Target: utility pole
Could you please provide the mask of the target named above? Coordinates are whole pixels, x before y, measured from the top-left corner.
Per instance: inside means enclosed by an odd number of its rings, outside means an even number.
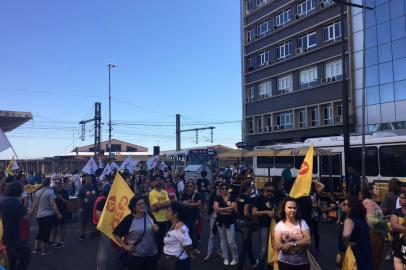
[[[351,7],[357,7],[359,8],[372,10],[374,9],[363,4],[361,5],[352,3],[345,0],[332,0],[341,6],[340,18],[341,22],[340,21],[342,44],[341,42],[342,72],[343,77],[342,82],[342,97],[343,119],[343,132],[344,154],[344,159],[345,173],[349,165],[351,165],[350,160],[350,142],[349,125],[348,90],[346,71],[346,54],[345,31],[345,22],[344,24],[345,16],[345,10],[348,6]],[[348,18],[348,11],[347,16]]]
[[[111,155],[111,134],[112,130],[111,123],[111,69],[117,66],[118,65],[114,64],[111,63],[107,65],[108,67],[108,74],[109,92],[109,145],[109,162],[110,162],[112,158]]]
[[[86,123],[88,123],[94,121],[94,157],[100,154],[101,131],[101,103],[96,101],[95,106],[95,113],[94,118],[80,121],[79,124],[81,124],[81,132],[82,130],[81,137],[82,142],[85,138],[85,127]]]
[[[196,144],[198,144],[198,131],[200,131],[210,129],[211,131],[211,143],[213,143],[213,130],[216,128],[212,126],[208,127],[196,128],[181,130],[180,127],[180,114],[176,114],[176,151],[180,151],[181,149],[181,133],[183,132],[187,132],[194,131],[196,134]]]
[[[176,114],[176,151],[180,151],[181,147],[181,138],[180,121],[180,114]]]

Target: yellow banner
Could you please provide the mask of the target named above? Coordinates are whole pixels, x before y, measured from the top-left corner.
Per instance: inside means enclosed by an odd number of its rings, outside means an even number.
[[[346,251],[345,254],[343,262],[342,270],[357,270],[357,266],[355,257],[352,250],[351,246],[348,246]]]
[[[118,172],[115,177],[114,181],[108,196],[97,226],[97,229],[102,232],[118,244],[113,235],[113,231],[122,220],[126,216],[131,213],[128,207],[129,202],[134,195],[134,194],[127,184]]]
[[[309,196],[312,180],[313,162],[313,158],[314,152],[313,145],[311,145],[300,168],[298,175],[291,190],[289,194],[290,197],[297,198],[304,196]]]
[[[276,224],[274,217],[271,222],[271,224],[268,242],[268,256],[267,260],[269,265],[273,265],[273,270],[277,270],[279,269],[278,264],[278,250],[276,249],[274,236],[275,232],[275,228]]]

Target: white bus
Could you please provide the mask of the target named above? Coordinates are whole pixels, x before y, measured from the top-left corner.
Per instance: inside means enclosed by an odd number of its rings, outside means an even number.
[[[378,132],[371,135],[365,135],[366,157],[366,175],[369,182],[375,181],[384,184],[380,186],[386,188],[385,182],[394,177],[400,179],[406,178],[406,135],[400,136],[387,132]],[[326,186],[326,191],[342,193],[342,179],[345,174],[343,148],[343,136],[337,137],[330,137],[312,138],[299,143],[279,144],[268,146],[259,146],[254,149],[272,148],[277,150],[282,149],[291,149],[303,147],[313,144],[315,148],[332,151],[333,155],[318,156],[314,156],[313,176],[321,180]],[[292,170],[292,176],[296,176],[303,160],[305,156],[279,156],[271,157],[259,156],[253,158],[253,164],[254,174],[260,179],[276,175],[280,176],[283,169],[290,164],[294,165]],[[361,160],[362,140],[362,136],[350,136],[350,142],[351,166],[361,175]]]

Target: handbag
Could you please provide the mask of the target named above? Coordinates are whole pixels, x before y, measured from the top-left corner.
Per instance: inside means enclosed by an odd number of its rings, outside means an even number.
[[[310,270],[321,270],[321,268],[317,261],[312,254],[308,248],[306,248],[306,253],[308,261],[310,265]]]

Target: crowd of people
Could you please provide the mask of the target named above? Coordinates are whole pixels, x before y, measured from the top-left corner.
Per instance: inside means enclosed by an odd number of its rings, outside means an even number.
[[[257,269],[272,269],[273,265],[269,260],[269,249],[274,248],[279,269],[311,269],[311,256],[320,257],[319,221],[334,218],[338,225],[336,266],[342,265],[348,245],[352,248],[359,270],[379,269],[382,258],[393,260],[394,270],[404,270],[406,262],[406,191],[402,191],[400,181],[396,179],[389,180],[389,191],[379,206],[379,187],[373,182],[360,193],[356,172],[349,167],[348,173],[348,196],[341,199],[330,196],[325,197],[323,184],[314,179],[309,196],[294,198],[288,196],[294,182],[289,166],[284,170],[281,176],[273,176],[272,180],[257,184],[252,169],[237,169],[228,173],[214,172],[209,180],[206,170],[200,176],[192,179],[186,179],[183,170],[172,171],[170,167],[162,171],[157,169],[149,171],[140,170],[133,173],[115,171],[102,177],[99,173],[84,175],[74,172],[71,176],[55,175],[41,179],[41,187],[33,193],[23,191],[30,181],[22,174],[6,176],[0,173],[0,211],[4,230],[2,244],[7,254],[9,269],[28,269],[32,254],[46,256],[52,253],[52,249],[64,247],[65,227],[73,215],[68,202],[71,195],[79,199],[80,234],[78,241],[84,241],[90,231],[90,237],[100,237],[97,258],[97,270],[107,269],[113,251],[115,269],[146,269],[191,270],[191,260],[201,253],[204,261],[209,261],[214,256],[221,256],[224,266],[236,266],[238,270],[246,269],[247,265]],[[128,203],[129,215],[125,216],[113,231],[114,240],[95,229],[106,203],[116,173],[120,173],[135,195]],[[33,249],[29,243],[30,217],[37,219],[38,228]],[[201,237],[204,227],[208,230],[207,246],[202,245]],[[258,234],[259,251],[254,253],[253,234]],[[274,241],[270,246],[270,233]]]

